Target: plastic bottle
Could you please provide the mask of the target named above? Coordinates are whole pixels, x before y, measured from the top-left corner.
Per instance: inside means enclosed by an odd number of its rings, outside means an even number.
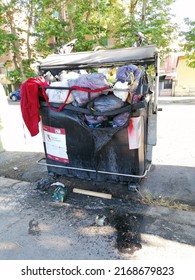
[[[67,195],[67,190],[66,188],[62,186],[58,186],[54,191],[53,195],[52,196],[52,200],[55,202],[64,202],[65,199]]]

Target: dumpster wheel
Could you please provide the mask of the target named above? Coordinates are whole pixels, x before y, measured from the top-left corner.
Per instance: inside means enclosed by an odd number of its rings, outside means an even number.
[[[139,183],[129,183],[128,187],[128,191],[132,192],[136,192],[139,196],[141,196],[142,199],[145,199],[143,195],[141,193],[139,189],[140,186]]]
[[[139,183],[133,183],[131,181],[128,185],[128,190],[132,192],[134,192],[138,191],[140,186]]]

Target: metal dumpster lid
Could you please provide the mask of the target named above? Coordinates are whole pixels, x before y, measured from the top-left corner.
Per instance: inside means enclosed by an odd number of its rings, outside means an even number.
[[[147,46],[139,47],[121,48],[117,49],[103,50],[83,52],[79,52],[67,54],[54,54],[50,55],[43,59],[40,65],[40,70],[51,69],[80,69],[100,67],[110,67],[114,65],[131,64],[136,64],[147,65],[154,64],[156,59],[157,54],[156,45],[149,45]]]

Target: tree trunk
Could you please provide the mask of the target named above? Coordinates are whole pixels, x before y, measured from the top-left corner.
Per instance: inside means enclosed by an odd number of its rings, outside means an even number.
[[[134,19],[135,14],[135,10],[138,0],[130,0],[130,17]]]
[[[138,0],[130,0],[130,29],[132,29],[134,25],[135,19],[135,11]]]
[[[32,5],[31,4],[29,14],[27,18],[27,28],[26,33],[27,31],[27,51],[28,59],[30,60],[32,56],[32,51],[30,45],[30,29],[32,25],[33,9]]]
[[[145,22],[146,14],[146,9],[148,0],[143,0],[142,7],[142,18],[141,16],[142,22]]]
[[[13,52],[14,56],[13,60],[14,60],[15,67],[20,69],[21,70],[22,80],[23,81],[27,80],[26,79],[23,68],[22,61],[22,56],[20,54],[20,45],[19,41],[18,36],[14,22],[14,19],[12,11],[7,11],[6,14],[8,21],[9,19],[10,28],[11,32],[17,39],[13,44]]]

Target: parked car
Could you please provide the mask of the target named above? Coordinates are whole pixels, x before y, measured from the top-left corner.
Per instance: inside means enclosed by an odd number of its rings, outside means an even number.
[[[10,93],[10,99],[15,102],[15,101],[19,101],[21,98],[20,93],[20,89],[17,90]]]

